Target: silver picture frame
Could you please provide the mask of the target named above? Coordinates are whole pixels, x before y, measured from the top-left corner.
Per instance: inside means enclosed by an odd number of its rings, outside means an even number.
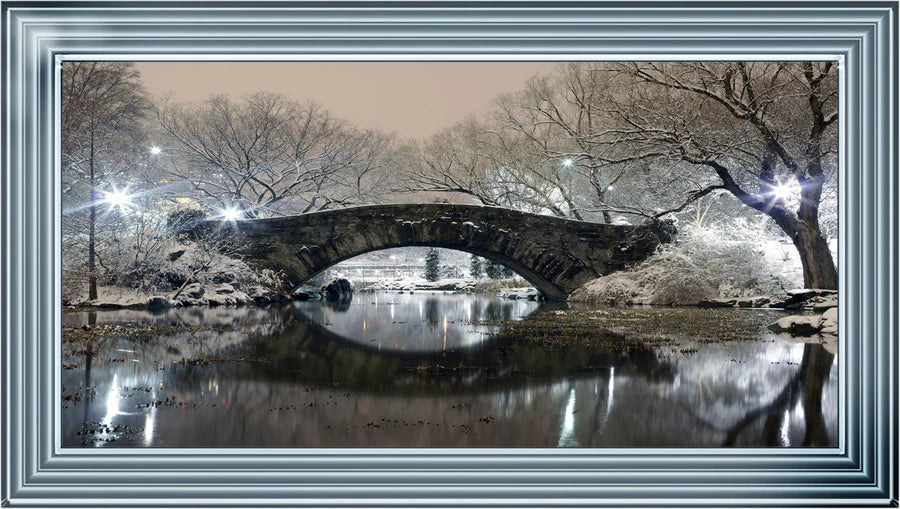
[[[897,13],[896,2],[601,2],[597,1],[497,2],[229,2],[54,2],[3,2],[2,277],[2,504],[11,507],[140,506],[144,507],[405,506],[611,506],[622,507],[775,506],[897,506],[897,307]],[[361,449],[148,449],[86,450],[60,447],[60,360],[61,330],[59,68],[65,59],[170,60],[733,60],[835,60],[841,68],[840,239],[839,443],[836,448],[796,449]]]

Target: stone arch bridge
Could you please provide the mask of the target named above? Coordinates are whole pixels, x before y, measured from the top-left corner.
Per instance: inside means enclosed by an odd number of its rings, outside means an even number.
[[[238,236],[245,260],[256,267],[282,271],[292,285],[298,285],[327,268],[344,260],[372,251],[404,246],[426,246],[455,249],[493,260],[512,269],[539,289],[551,300],[565,300],[572,291],[590,280],[623,268],[650,255],[660,243],[670,241],[676,231],[670,222],[653,222],[638,226],[589,223],[495,207],[437,204],[363,206],[283,217],[234,221],[205,221],[194,227],[194,231],[215,231]]]

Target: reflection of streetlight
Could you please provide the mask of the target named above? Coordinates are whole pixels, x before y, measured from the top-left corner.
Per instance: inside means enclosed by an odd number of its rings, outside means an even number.
[[[153,155],[158,155],[160,154],[162,150],[160,147],[156,146],[152,146],[150,149],[150,153]]]
[[[614,186],[613,185],[609,185],[608,187],[607,185],[607,190],[610,191],[614,189]]]

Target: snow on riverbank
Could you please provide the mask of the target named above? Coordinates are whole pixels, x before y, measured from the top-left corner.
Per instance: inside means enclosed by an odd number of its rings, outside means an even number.
[[[469,293],[492,293],[506,290],[517,289],[537,291],[521,278],[499,279],[495,280],[489,279],[447,278],[432,282],[420,277],[400,277],[402,278],[382,279],[373,281],[355,282],[356,291],[396,291],[419,292],[441,291]]]
[[[68,300],[63,304],[71,308],[90,308],[111,309],[134,308],[160,308],[190,306],[231,306],[264,305],[298,299],[320,298],[319,288],[301,287],[301,291],[291,296],[277,292],[260,284],[225,283],[217,283],[211,278],[206,283],[196,282],[186,285],[175,298],[175,291],[157,292],[114,286],[100,286],[98,290],[99,298],[90,302],[83,296]],[[375,280],[353,283],[353,292],[393,291],[413,292],[491,293],[507,299],[538,300],[540,293],[523,279],[515,278],[498,280],[482,279],[442,279],[433,283],[418,277]]]

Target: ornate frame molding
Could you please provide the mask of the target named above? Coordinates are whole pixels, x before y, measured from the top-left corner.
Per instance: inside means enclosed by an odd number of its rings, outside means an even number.
[[[6,2],[2,7],[5,48],[3,56],[2,286],[2,505],[42,507],[75,506],[500,506],[888,506],[897,504],[897,262],[897,3],[888,2],[628,2],[577,1],[233,2],[223,0],[206,2]],[[566,60],[599,59],[834,59],[840,62],[842,85],[840,201],[840,445],[833,449],[789,450],[655,449],[155,449],[105,451],[61,449],[59,440],[60,252],[60,195],[57,79],[60,59],[427,60]]]

